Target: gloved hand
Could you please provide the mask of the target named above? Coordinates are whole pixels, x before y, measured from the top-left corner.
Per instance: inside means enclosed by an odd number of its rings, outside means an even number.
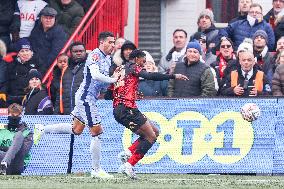
[[[9,53],[4,57],[3,58],[4,61],[10,63],[12,62],[15,56],[17,56],[17,53],[16,52],[12,52],[10,53]]]

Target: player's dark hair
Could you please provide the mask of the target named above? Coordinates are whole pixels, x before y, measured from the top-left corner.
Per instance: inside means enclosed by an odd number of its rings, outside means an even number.
[[[147,56],[146,55],[143,51],[139,49],[136,49],[132,51],[129,56],[129,60],[133,60],[135,58],[139,58]]]
[[[101,32],[98,37],[98,41],[100,41],[104,40],[108,37],[114,37],[114,34],[113,33],[108,31],[103,31],[105,32]]]

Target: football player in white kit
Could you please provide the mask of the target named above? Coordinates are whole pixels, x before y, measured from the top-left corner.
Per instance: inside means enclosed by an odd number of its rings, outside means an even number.
[[[91,155],[92,159],[92,167],[91,176],[99,178],[112,178],[113,176],[104,171],[100,166],[101,149],[101,145],[100,136],[103,132],[101,124],[101,120],[96,103],[100,94],[100,91],[107,88],[110,83],[115,83],[118,79],[120,73],[115,71],[112,77],[109,77],[109,70],[111,63],[111,58],[110,56],[113,50],[115,40],[114,35],[110,32],[101,32],[99,35],[99,47],[92,51],[88,56],[84,69],[84,79],[76,93],[75,98],[75,105],[74,110],[70,113],[74,117],[73,126],[69,123],[62,123],[43,126],[44,125],[38,124],[35,127],[35,134],[34,141],[38,141],[43,133],[68,133],[78,135],[80,135],[83,131],[86,125],[89,127],[92,138],[90,146]]]

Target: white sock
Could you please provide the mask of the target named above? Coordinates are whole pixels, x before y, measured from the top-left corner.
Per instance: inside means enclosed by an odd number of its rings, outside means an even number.
[[[90,148],[92,163],[92,169],[96,171],[100,169],[101,150],[101,141],[99,137],[97,135],[96,137],[92,137],[91,144],[90,143]]]
[[[72,128],[72,124],[68,123],[58,123],[60,124],[56,124],[46,125],[44,127],[44,132],[47,133],[58,133],[73,134]]]

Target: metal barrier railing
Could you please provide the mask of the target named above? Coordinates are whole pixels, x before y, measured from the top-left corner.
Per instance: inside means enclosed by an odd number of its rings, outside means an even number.
[[[124,27],[126,22],[127,12],[125,11],[127,8],[128,0],[95,0],[92,5],[87,12],[74,32],[65,44],[59,54],[67,52],[68,48],[73,41],[81,41],[86,45],[86,49],[90,49],[91,50],[97,47],[98,42],[97,37],[100,32],[105,31],[110,31],[114,33],[116,37],[124,36]],[[43,78],[42,82],[45,83],[51,80],[53,70],[56,64],[56,58]]]

